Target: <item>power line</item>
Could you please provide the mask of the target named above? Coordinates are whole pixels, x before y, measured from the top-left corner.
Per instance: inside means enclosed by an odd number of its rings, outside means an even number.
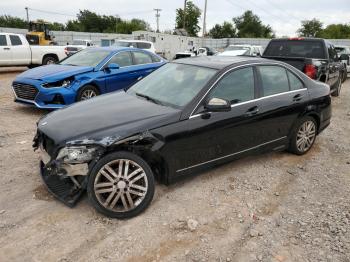
[[[30,8],[27,7],[28,9],[32,11],[44,13],[51,14],[60,15],[67,16],[76,17],[76,15],[64,13],[62,13],[50,11],[38,9]]]
[[[295,16],[286,10],[285,10],[281,8],[277,5],[271,1],[269,0],[265,0],[265,1],[274,7],[287,14],[294,19],[300,21],[301,19]]]

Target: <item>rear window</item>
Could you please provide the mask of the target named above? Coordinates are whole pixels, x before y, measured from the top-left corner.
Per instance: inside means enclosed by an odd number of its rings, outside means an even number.
[[[150,43],[138,42],[136,43],[137,47],[137,48],[144,49],[150,49],[151,48],[151,44]]]
[[[19,36],[15,35],[10,35],[10,39],[11,43],[13,46],[22,45],[22,43]]]
[[[0,35],[0,46],[7,46],[6,35]]]
[[[321,41],[317,41],[289,40],[284,40],[282,41],[271,41],[265,51],[264,56],[287,57],[293,57],[298,58],[296,57],[310,58],[325,59],[326,56],[323,43]]]

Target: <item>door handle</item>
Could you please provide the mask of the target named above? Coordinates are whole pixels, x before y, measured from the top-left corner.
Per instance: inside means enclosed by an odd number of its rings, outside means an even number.
[[[6,50],[10,50],[10,48],[9,47],[5,47],[2,49]]]
[[[244,114],[247,116],[251,116],[255,115],[259,113],[259,107],[257,106],[255,106],[251,108],[247,110],[248,111]]]
[[[303,96],[300,94],[298,94],[293,97],[293,101],[296,102],[302,100]]]

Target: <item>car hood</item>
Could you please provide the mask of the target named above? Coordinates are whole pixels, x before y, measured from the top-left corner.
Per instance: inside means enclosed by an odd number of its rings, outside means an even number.
[[[98,97],[78,103],[60,110],[55,111],[49,114],[40,120],[38,124],[38,130],[51,138],[57,144],[62,146],[67,143],[75,143],[79,144],[79,141],[87,141],[106,142],[106,144],[137,134],[149,131],[154,128],[162,126],[179,120],[181,110],[155,104],[142,98],[133,96],[122,91],[110,94],[102,95]]]
[[[45,65],[47,66],[42,66],[28,70],[18,75],[18,78],[28,78],[37,80],[41,80],[50,82],[62,80],[71,76],[79,74],[88,72],[93,71],[94,67],[79,66],[59,65]]]

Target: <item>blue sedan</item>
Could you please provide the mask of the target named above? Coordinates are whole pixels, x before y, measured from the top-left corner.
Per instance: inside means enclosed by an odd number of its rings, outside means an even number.
[[[133,48],[105,48],[90,48],[79,52],[74,55],[62,60],[59,64],[43,66],[26,71],[17,76],[12,85],[16,102],[34,105],[39,108],[52,109],[60,108],[78,101],[89,99],[98,95],[118,90],[127,88],[139,80],[166,63],[164,59],[159,56],[147,51]]]

